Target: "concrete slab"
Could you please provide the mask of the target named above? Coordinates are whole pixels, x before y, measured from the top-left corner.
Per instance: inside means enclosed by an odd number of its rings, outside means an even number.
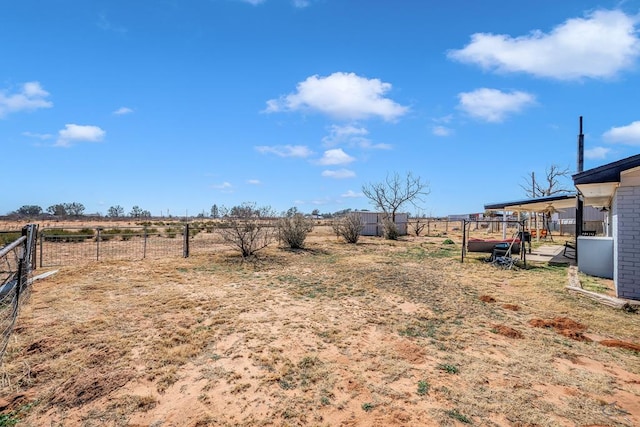
[[[546,262],[563,251],[563,246],[553,245],[544,245],[532,250],[532,253],[527,253],[526,256],[527,260],[539,262]]]
[[[563,255],[564,249],[564,245],[543,245],[533,250],[531,254],[527,253],[526,256],[527,262],[545,262],[550,264],[548,265],[556,265],[560,266],[565,265],[575,265],[575,260],[568,258]]]

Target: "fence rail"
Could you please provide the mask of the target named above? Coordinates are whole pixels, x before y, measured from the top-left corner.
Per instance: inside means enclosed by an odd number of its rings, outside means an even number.
[[[35,267],[35,250],[37,238],[37,225],[31,224],[24,227],[20,232],[20,236],[0,249],[0,330],[2,334],[0,340],[0,365],[1,363],[21,306],[28,296],[31,283],[32,271]]]

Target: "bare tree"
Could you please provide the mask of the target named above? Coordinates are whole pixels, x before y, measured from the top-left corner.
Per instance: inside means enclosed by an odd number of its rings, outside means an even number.
[[[247,258],[252,256],[260,250],[265,248],[276,239],[277,229],[269,222],[275,215],[270,207],[256,208],[255,203],[244,203],[229,209],[223,207],[220,209],[223,219],[222,223],[219,229],[222,237],[226,243],[240,251],[243,258]]]
[[[363,194],[367,197],[374,206],[380,210],[395,223],[395,218],[396,214],[401,207],[407,203],[417,207],[417,202],[422,202],[424,197],[430,193],[428,183],[422,181],[420,177],[414,177],[412,173],[408,172],[403,178],[396,172],[392,174],[387,174],[386,179],[382,182],[363,185],[362,190]]]
[[[409,223],[416,237],[420,236],[420,235],[426,227],[427,226],[427,222],[423,213],[419,212],[417,212],[413,217],[413,221]]]
[[[545,174],[544,178],[540,180],[536,180],[535,172],[531,172],[525,179],[526,185],[521,185],[527,195],[531,198],[545,197],[570,193],[572,191],[566,186],[566,182],[570,177],[570,170],[568,167],[562,168],[557,165],[553,164],[545,169]],[[543,227],[548,230],[552,211],[544,211],[543,222]],[[537,223],[537,215],[536,217],[536,225]]]
[[[525,179],[525,184],[521,184],[521,185],[528,197],[533,198],[544,197],[569,193],[571,192],[570,188],[565,185],[570,176],[570,171],[569,167],[563,168],[557,165],[553,164],[545,169],[545,175],[543,179],[536,180],[535,172],[531,172]]]
[[[410,204],[417,208],[417,202],[422,202],[424,197],[430,193],[428,183],[422,181],[420,177],[414,177],[410,171],[403,178],[396,172],[391,175],[387,174],[386,179],[382,182],[363,185],[362,192],[376,208],[381,210],[384,214],[383,225],[384,234],[386,238],[396,240],[399,234],[395,222],[396,214],[403,205]]]

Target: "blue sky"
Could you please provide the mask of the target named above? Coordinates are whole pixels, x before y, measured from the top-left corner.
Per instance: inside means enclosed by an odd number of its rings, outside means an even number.
[[[87,213],[106,213],[109,206],[122,205],[128,213],[134,204],[156,215],[208,214],[213,204],[230,207],[248,201],[283,211],[295,205],[302,212],[372,208],[361,192],[362,184],[384,180],[387,173],[409,171],[429,182],[430,192],[420,210],[438,216],[482,211],[485,203],[525,198],[522,185],[530,171],[541,177],[552,163],[575,171],[578,119],[584,115],[586,169],[640,153],[640,1],[437,1],[330,0],[48,1],[20,0],[0,3],[0,141],[6,178],[0,196],[0,214],[28,204],[84,203]]]

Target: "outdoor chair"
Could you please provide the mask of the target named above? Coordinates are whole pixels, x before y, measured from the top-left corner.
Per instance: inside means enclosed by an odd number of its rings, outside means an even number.
[[[575,255],[576,245],[573,241],[565,241],[564,249],[563,254],[564,257],[572,259],[575,259]]]
[[[548,234],[547,230],[545,229],[540,229],[540,238],[542,239],[546,239]],[[537,231],[536,229],[532,229],[530,232],[530,234],[532,238],[536,238],[537,236]]]

